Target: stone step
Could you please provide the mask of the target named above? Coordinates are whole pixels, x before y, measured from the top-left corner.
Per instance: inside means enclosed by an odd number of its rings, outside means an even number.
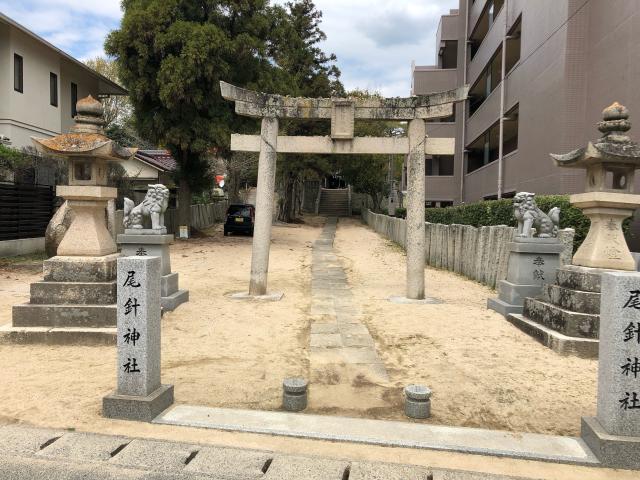
[[[51,282],[41,281],[30,284],[30,300],[31,304],[78,304],[85,305],[89,304],[98,305],[108,305],[116,303],[117,285],[116,281],[110,282]]]
[[[526,298],[524,302],[523,315],[527,318],[532,320],[560,333],[571,337],[588,338],[597,339],[599,331],[599,315],[574,312],[540,299]]]
[[[100,257],[83,257],[61,256],[53,257],[43,262],[44,280],[51,282],[110,282],[116,280],[117,268],[117,259],[121,254],[113,254]]]
[[[567,310],[574,312],[598,315],[600,312],[600,293],[575,290],[557,285],[543,285],[541,297],[545,302],[553,304]]]
[[[115,304],[111,305],[61,305],[25,303],[13,306],[13,327],[79,328],[98,328],[115,327],[117,323],[117,308]]]
[[[609,270],[570,265],[566,265],[557,269],[557,281],[558,285],[569,289],[588,292],[600,293],[600,285],[601,273]]]
[[[509,314],[506,319],[519,329],[547,347],[564,356],[575,356],[592,359],[598,358],[599,341],[595,339],[580,338],[568,336],[551,329],[532,320],[523,315],[517,314]]]
[[[9,325],[0,326],[0,343],[35,344],[64,345],[83,345],[87,346],[100,345],[104,345],[115,346],[117,342],[117,328],[113,327],[109,328],[60,328],[38,327],[16,327]]]

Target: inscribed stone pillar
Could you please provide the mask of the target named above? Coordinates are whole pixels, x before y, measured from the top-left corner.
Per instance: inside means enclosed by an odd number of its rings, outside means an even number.
[[[609,466],[640,469],[640,272],[603,272],[601,276],[601,291],[597,410],[597,418],[582,418],[582,437],[587,444],[602,463]]]
[[[161,311],[160,307],[161,259],[157,257],[120,257],[117,261],[117,390],[103,399],[103,413],[105,417],[150,421],[173,403],[173,385],[161,385]]]
[[[273,216],[273,207],[276,171],[278,123],[278,118],[264,117],[262,121],[256,200],[256,207],[250,282],[249,296],[259,296],[266,295],[270,245]]]
[[[425,265],[425,158],[426,124],[423,119],[414,119],[409,122],[408,136],[410,149],[408,158],[407,175],[408,179],[407,210],[406,224],[407,228],[406,241],[407,263],[407,298],[415,300],[424,299],[425,293],[424,273]]]

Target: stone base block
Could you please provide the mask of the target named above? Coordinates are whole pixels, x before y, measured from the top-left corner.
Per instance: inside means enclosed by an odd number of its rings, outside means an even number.
[[[161,297],[161,305],[163,310],[170,311],[174,310],[183,303],[188,302],[189,298],[189,292],[186,290],[179,290],[166,297]]]
[[[14,327],[79,327],[84,328],[93,327],[98,328],[115,327],[117,320],[117,308],[115,304],[111,305],[45,305],[26,303],[13,306],[12,323]]]
[[[558,269],[557,274],[557,282],[560,286],[571,289],[586,292],[600,293],[601,283],[601,274],[609,270],[571,265],[566,265]]]
[[[59,304],[108,305],[116,303],[116,297],[117,285],[115,281],[111,282],[49,282],[43,281],[30,284],[30,304]]]
[[[515,326],[549,348],[564,356],[574,355],[583,358],[598,358],[599,341],[594,339],[570,337],[558,332],[518,314],[511,314],[507,316],[507,320]]]
[[[541,298],[546,301],[562,308],[571,311],[586,314],[599,315],[600,311],[600,294],[595,292],[587,292],[568,288],[557,285],[545,285],[542,290]]]
[[[581,437],[594,454],[604,466],[615,468],[630,469],[640,470],[640,437],[617,436],[608,434],[601,425],[597,418],[593,417],[583,417],[581,423]]]
[[[116,280],[116,260],[121,255],[116,253],[99,257],[73,256],[56,256],[43,262],[44,280],[48,282],[110,282]]]
[[[575,312],[544,301],[539,299],[527,298],[524,303],[523,315],[528,318],[538,323],[569,337],[575,337],[597,339],[599,332],[599,315]]]
[[[504,280],[503,280],[498,283],[498,298],[508,304],[522,307],[522,306],[526,297],[535,297],[539,295],[541,291],[541,286],[538,284],[517,284]]]
[[[491,298],[487,300],[487,308],[493,310],[502,315],[506,317],[507,315],[515,313],[517,314],[521,314],[524,308],[520,305],[516,305],[510,304],[498,298]]]
[[[168,297],[179,290],[179,273],[170,273],[161,277],[161,297]]]
[[[414,304],[418,305],[423,304],[442,304],[443,301],[435,298],[427,297],[423,299],[411,299],[406,297],[400,296],[392,296],[387,299],[392,303],[399,304]]]
[[[174,389],[173,385],[161,385],[156,391],[145,397],[119,395],[115,392],[107,396],[103,397],[103,416],[109,418],[139,421],[150,422],[161,413],[174,403]]]
[[[85,346],[104,345],[115,346],[117,341],[117,328],[61,328],[39,327],[13,327],[9,324],[0,327],[0,343],[29,344],[66,345],[81,345]]]
[[[228,296],[232,299],[239,300],[262,301],[280,301],[284,296],[284,292],[276,292],[258,296],[253,296],[248,293],[244,292],[237,292]]]

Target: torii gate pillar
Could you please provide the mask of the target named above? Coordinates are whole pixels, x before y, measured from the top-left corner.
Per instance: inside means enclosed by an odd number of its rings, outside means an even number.
[[[407,171],[408,189],[406,225],[406,252],[407,256],[406,275],[406,298],[410,300],[423,300],[425,296],[425,160],[426,122],[422,119],[414,119],[409,122],[408,136],[409,144],[408,166]]]
[[[262,121],[256,199],[256,205],[252,254],[249,296],[254,297],[259,297],[267,294],[267,282],[272,225],[274,209],[274,196],[276,172],[277,148],[277,142],[279,122],[276,117],[264,117]]]

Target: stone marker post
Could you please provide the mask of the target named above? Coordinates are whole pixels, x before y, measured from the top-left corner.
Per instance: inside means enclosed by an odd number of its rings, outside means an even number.
[[[117,262],[117,390],[113,393],[103,398],[103,416],[111,418],[150,421],[173,403],[173,385],[161,385],[161,290],[160,286],[161,272],[161,259],[157,257],[120,257]]]
[[[262,296],[267,294],[267,282],[271,233],[273,218],[273,208],[276,168],[278,127],[279,123],[278,118],[270,117],[264,117],[262,121],[256,201],[255,219],[250,281],[249,296]]]
[[[640,469],[640,273],[614,272],[603,272],[601,279],[601,292],[597,413],[596,418],[582,418],[582,437],[587,444],[602,463],[608,466]]]
[[[407,278],[406,295],[408,299],[417,300],[424,300],[425,292],[425,160],[426,126],[424,119],[414,119],[409,122],[408,136],[409,140],[408,175],[408,190],[406,223],[407,227],[406,241],[407,263]]]

